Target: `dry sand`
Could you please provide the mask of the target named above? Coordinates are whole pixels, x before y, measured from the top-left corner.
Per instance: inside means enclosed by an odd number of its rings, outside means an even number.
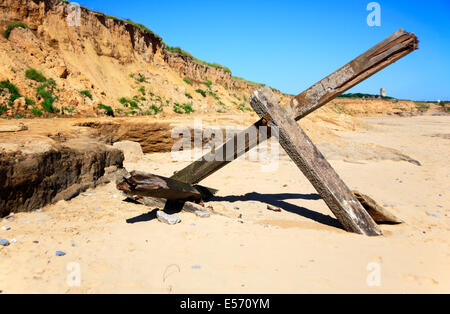
[[[449,203],[450,198],[449,157],[449,117],[367,118],[368,130],[337,132],[341,139],[339,143],[321,145],[332,164],[349,186],[371,196],[407,223],[396,226],[382,226],[385,237],[369,238],[344,232],[313,188],[287,156],[282,154],[278,171],[264,174],[259,163],[245,160],[236,161],[202,183],[220,189],[218,196],[210,205],[223,214],[201,219],[190,213],[180,213],[181,224],[170,226],[157,222],[152,208],[125,202],[113,184],[97,188],[68,202],[62,202],[42,208],[40,212],[16,214],[10,222],[0,224],[11,226],[11,231],[0,230],[0,238],[16,239],[17,243],[0,249],[0,290],[4,293],[320,293],[450,293]],[[168,176],[189,163],[171,161],[170,153],[148,155],[137,163],[126,163],[127,169],[137,169]],[[78,288],[67,284],[70,262],[80,266],[81,284]],[[368,286],[368,266],[374,263],[380,266],[381,281],[379,286]],[[267,211],[267,203],[282,208],[282,212]],[[418,165],[398,156],[407,156],[423,165]],[[55,251],[65,251],[66,257],[55,257]]]

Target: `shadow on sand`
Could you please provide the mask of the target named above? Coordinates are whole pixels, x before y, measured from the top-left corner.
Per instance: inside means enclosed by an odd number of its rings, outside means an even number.
[[[255,201],[265,203],[272,206],[278,207],[288,212],[296,214],[306,218],[331,227],[338,228],[343,230],[342,226],[338,220],[330,216],[326,215],[286,202],[285,200],[294,200],[298,199],[305,200],[322,200],[321,196],[317,194],[296,194],[292,193],[272,194],[262,194],[254,192],[239,196],[214,197],[211,201],[217,201],[219,202],[224,201],[233,203],[234,202],[244,202]]]
[[[239,196],[215,197],[209,201],[224,202],[228,202],[232,203],[237,202],[247,202],[254,201],[263,203],[280,208],[288,212],[293,213],[314,221],[325,225],[343,230],[343,228],[339,221],[331,216],[320,213],[286,202],[286,200],[294,200],[298,199],[305,200],[311,200],[316,201],[321,199],[320,195],[316,194],[297,194],[293,193],[271,194],[262,194],[254,192]],[[127,220],[127,224],[132,224],[152,221],[157,218],[156,214],[159,209],[155,209],[149,212]],[[180,212],[183,205],[175,202],[167,202],[164,211],[169,214],[175,214]]]

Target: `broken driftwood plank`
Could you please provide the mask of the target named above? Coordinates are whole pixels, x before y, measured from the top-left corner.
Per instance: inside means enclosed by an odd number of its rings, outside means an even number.
[[[200,200],[209,198],[218,191],[216,190],[199,186],[194,186],[190,184],[152,174],[136,171],[124,176],[117,184],[117,188],[129,196],[137,195],[141,197],[150,197],[161,198],[169,200]]]
[[[377,202],[370,197],[361,193],[358,191],[353,191],[353,192],[361,204],[366,210],[376,223],[395,224],[402,224],[403,221],[378,204]]]

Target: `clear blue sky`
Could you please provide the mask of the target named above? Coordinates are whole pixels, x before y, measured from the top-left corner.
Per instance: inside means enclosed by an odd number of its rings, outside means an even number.
[[[378,0],[381,7],[381,27],[369,27],[366,22],[369,12],[365,9],[370,1],[356,0],[335,1],[327,0],[313,1],[291,0],[229,0],[225,1],[211,0],[158,1],[152,0],[103,1],[99,0],[77,0],[80,4],[94,10],[144,24],[162,37],[167,44],[180,47],[197,57],[206,61],[219,63],[230,68],[234,75],[267,84],[289,94],[297,94],[350,61],[400,28],[418,35],[420,42],[420,49],[385,69],[350,91],[377,94],[382,86],[387,88],[388,95],[403,99],[426,100],[450,100],[450,0]]]

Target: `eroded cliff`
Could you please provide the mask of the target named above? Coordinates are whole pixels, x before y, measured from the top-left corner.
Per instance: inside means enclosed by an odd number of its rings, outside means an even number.
[[[8,38],[0,35],[0,81],[8,81],[18,88],[20,97],[15,97],[2,113],[12,117],[27,115],[84,115],[107,114],[110,106],[114,115],[137,115],[181,112],[186,113],[191,108],[197,112],[249,112],[248,97],[257,85],[233,78],[230,72],[219,66],[210,66],[182,53],[169,52],[162,39],[143,26],[82,8],[78,25],[70,22],[70,15],[74,12],[65,1],[53,0],[0,0],[0,29],[4,30],[15,23],[23,23],[27,27],[13,27]],[[53,85],[43,87],[55,100],[47,100],[38,89],[46,82],[30,79],[25,72],[31,69],[41,72]],[[3,103],[7,103],[10,98],[10,91],[3,87]]]

